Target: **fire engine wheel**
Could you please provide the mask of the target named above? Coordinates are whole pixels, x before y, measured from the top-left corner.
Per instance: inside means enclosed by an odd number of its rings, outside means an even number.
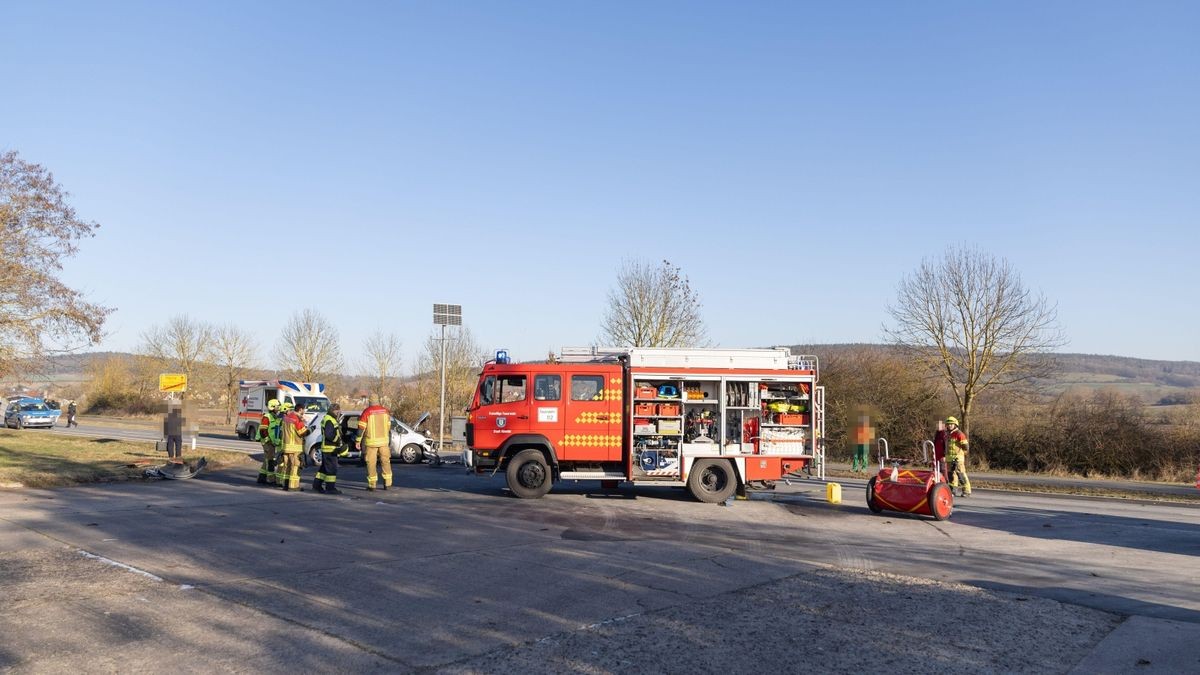
[[[415,464],[420,462],[423,456],[423,452],[421,446],[411,443],[404,446],[400,452],[400,460],[406,464]]]
[[[705,503],[718,503],[726,500],[733,494],[737,487],[737,482],[731,464],[726,460],[704,459],[696,462],[693,466],[688,479],[688,488],[691,494],[698,500]]]
[[[947,520],[951,516],[953,505],[953,496],[949,486],[945,483],[936,483],[930,489],[928,497],[931,509],[931,513],[936,520],[941,521]]]
[[[868,482],[866,490],[866,500],[868,508],[874,513],[880,513],[883,509],[878,504],[875,499],[875,488],[877,480],[877,477],[872,477]]]
[[[550,490],[552,483],[549,467],[541,451],[532,448],[521,451],[509,460],[506,472],[507,485],[514,495],[520,498],[527,499],[539,498],[543,496]]]

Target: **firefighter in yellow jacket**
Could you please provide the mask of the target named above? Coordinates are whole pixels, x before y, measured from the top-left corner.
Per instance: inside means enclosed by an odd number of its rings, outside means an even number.
[[[263,461],[260,467],[257,482],[261,484],[276,485],[276,466],[278,450],[278,437],[279,418],[278,409],[280,404],[277,399],[272,399],[267,402],[266,408],[261,417],[257,435],[263,449]]]
[[[376,461],[380,466],[379,473],[383,479],[381,489],[387,490],[392,484],[392,474],[390,460],[390,441],[391,419],[389,410],[381,405],[378,396],[372,394],[369,399],[369,406],[361,413],[358,423],[360,431],[360,447],[367,466],[367,490],[372,491],[376,490],[378,479],[376,472]]]
[[[284,413],[284,417],[281,423],[281,458],[277,464],[278,470],[276,476],[278,482],[283,489],[289,491],[300,491],[300,454],[304,448],[304,437],[311,431],[307,426],[301,413],[293,409],[293,403],[285,402],[279,407]]]

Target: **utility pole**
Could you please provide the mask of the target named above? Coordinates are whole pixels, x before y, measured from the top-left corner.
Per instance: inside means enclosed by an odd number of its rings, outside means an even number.
[[[438,457],[440,463],[440,454],[444,444],[444,435],[446,404],[446,376],[447,371],[446,362],[446,325],[462,326],[462,320],[461,305],[441,304],[434,304],[434,324],[441,327],[440,348],[440,358],[441,372],[440,395],[439,432]]]

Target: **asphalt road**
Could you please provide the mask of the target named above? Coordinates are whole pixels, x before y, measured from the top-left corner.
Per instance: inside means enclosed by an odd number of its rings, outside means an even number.
[[[69,428],[59,426],[52,429],[51,433],[94,438],[111,438],[119,440],[143,440],[153,442],[162,439],[161,431],[154,427],[124,426],[108,425],[86,421],[77,426]],[[197,438],[197,447],[250,453],[261,452],[261,446],[257,443],[238,439],[235,434],[223,434],[201,433]]]
[[[361,467],[342,469],[343,496],[285,493],[256,486],[248,469],[191,480],[0,492],[0,550],[24,558],[0,560],[0,581],[18,590],[0,623],[0,662],[21,670],[108,669],[290,670],[298,667],[403,670],[433,668],[454,671],[676,671],[684,666],[706,672],[824,662],[833,671],[878,670],[885,652],[893,672],[925,672],[934,667],[975,672],[1066,672],[1098,654],[1122,629],[1133,636],[1128,673],[1140,658],[1161,664],[1176,649],[1175,671],[1200,669],[1200,509],[1192,506],[993,493],[961,500],[949,522],[868,512],[858,491],[849,489],[841,506],[823,502],[823,483],[797,483],[726,506],[700,505],[675,488],[603,490],[587,483],[562,485],[541,501],[508,497],[501,479],[466,475],[460,467],[396,466],[397,487],[387,492],[365,493]],[[78,551],[129,566],[100,572],[102,564]],[[1124,618],[1150,622],[1139,634]],[[1155,642],[1172,631],[1183,631],[1167,645]],[[911,578],[940,582],[923,588]]]

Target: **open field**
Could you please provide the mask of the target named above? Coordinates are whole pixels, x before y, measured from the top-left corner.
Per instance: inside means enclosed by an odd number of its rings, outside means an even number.
[[[34,430],[19,431],[0,428],[0,486],[18,484],[29,487],[49,487],[85,483],[139,479],[145,468],[165,463],[165,455],[156,452],[152,442],[118,440],[106,438],[76,438]],[[184,457],[201,456],[207,457],[210,468],[248,466],[254,464],[245,453],[216,451],[208,449],[190,452],[185,448]]]

